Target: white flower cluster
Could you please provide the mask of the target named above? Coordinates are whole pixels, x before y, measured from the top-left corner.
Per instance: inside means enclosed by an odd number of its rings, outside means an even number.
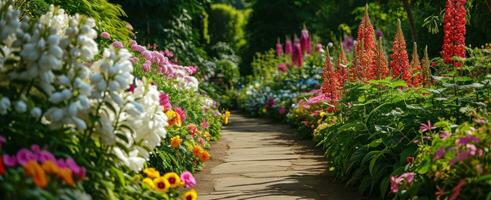
[[[121,163],[136,171],[141,170],[145,161],[166,135],[167,118],[160,105],[158,88],[137,80],[135,91],[128,91],[133,81],[133,66],[129,59],[133,56],[128,50],[111,47],[104,49],[102,55],[98,55],[99,49],[96,41],[95,20],[78,15],[69,16],[62,10],[52,6],[49,12],[42,16],[38,20],[20,19],[20,12],[11,6],[11,1],[0,0],[0,87],[6,87],[4,91],[11,91],[0,94],[0,115],[5,115],[13,111],[20,113],[30,111],[31,116],[54,128],[75,128],[82,132],[89,132],[95,130],[95,139],[100,139],[104,145],[113,146],[114,154],[120,159]],[[100,60],[93,60],[97,56],[101,56]]]

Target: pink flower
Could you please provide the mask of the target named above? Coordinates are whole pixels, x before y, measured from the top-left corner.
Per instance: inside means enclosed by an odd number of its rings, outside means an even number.
[[[323,49],[323,47],[321,43],[317,43],[316,46],[316,52],[321,52]]]
[[[56,161],[56,160],[55,156],[51,153],[47,151],[41,151],[37,153],[38,162],[39,160],[42,163],[48,160],[55,161]]]
[[[120,49],[124,48],[124,47],[123,43],[119,41],[116,41],[112,43],[112,46],[115,48]]]
[[[207,120],[203,120],[201,126],[203,127],[201,128],[208,129],[209,128],[209,124]]]
[[[175,111],[180,117],[182,122],[184,122],[186,120],[186,116],[185,112],[182,108],[178,107],[177,108],[176,106]]]
[[[450,137],[451,135],[452,134],[447,131],[441,131],[439,134],[440,139],[444,140]]]
[[[139,58],[137,57],[131,57],[130,59],[130,63],[131,61],[133,65],[134,64],[139,61]]]
[[[195,186],[196,185],[196,181],[194,177],[191,172],[186,171],[182,173],[180,179],[181,177],[181,179],[185,184],[187,188],[191,188]]]
[[[287,72],[288,70],[288,69],[285,63],[280,63],[282,64],[278,64],[278,70],[282,72]]]
[[[199,137],[198,139],[198,143],[202,144],[202,146],[205,142],[203,138]]]
[[[164,110],[170,110],[172,107],[168,94],[167,94],[163,92],[161,92],[160,95],[160,105],[164,107]]]
[[[169,50],[165,50],[164,53],[165,56],[169,58],[172,58],[174,56],[173,52],[172,52]]]
[[[67,164],[66,164],[65,160],[64,160],[60,158],[61,159],[56,160],[56,164],[61,168],[67,168]]]
[[[111,37],[111,35],[107,32],[103,32],[99,35],[104,39],[110,39]]]
[[[286,108],[282,107],[280,107],[278,111],[279,113],[279,114],[283,115],[287,112]]]
[[[67,167],[77,176],[80,177],[84,177],[86,173],[86,172],[85,168],[79,166],[72,158],[67,158],[65,164],[66,162]]]
[[[195,66],[188,66],[186,69],[190,75],[191,75],[195,74],[198,70],[199,69]]]
[[[19,164],[23,166],[25,164],[29,161],[33,160],[37,160],[37,158],[35,154],[29,150],[24,148],[17,152],[16,157]]]
[[[5,165],[5,166],[10,167],[15,167],[17,165],[17,161],[16,156],[11,156],[7,154],[4,154],[3,157],[3,161]]]
[[[425,125],[425,123],[421,123],[420,126],[420,131],[424,133],[425,132],[432,131],[430,130],[436,129],[436,127],[432,125],[431,121],[429,119]]]
[[[461,138],[457,140],[457,144],[460,145],[465,145],[471,142],[477,143],[480,142],[480,139],[474,136],[468,135],[470,136],[466,136]]]
[[[132,44],[131,47],[133,50],[138,52],[142,53],[147,50],[142,46],[139,45],[135,43],[136,44]]]
[[[151,62],[147,60],[148,61],[144,61],[146,62],[142,65],[144,73],[145,72],[149,72],[151,69]]]
[[[434,159],[434,160],[438,160],[442,158],[443,158],[443,155],[444,157],[446,151],[445,148],[441,147],[443,148],[438,149],[435,154]]]
[[[403,174],[398,178],[400,178],[405,179],[407,183],[411,184],[413,182],[415,174],[414,172],[407,172]]]
[[[143,58],[144,56],[147,61],[152,61],[153,59],[153,55],[151,51],[144,51],[142,54]]]
[[[32,152],[39,153],[41,150],[40,146],[36,144],[33,144],[31,147]]]
[[[398,192],[398,188],[400,183],[402,180],[401,178],[395,176],[391,176],[390,179],[390,185],[391,191],[392,193],[396,193]]]

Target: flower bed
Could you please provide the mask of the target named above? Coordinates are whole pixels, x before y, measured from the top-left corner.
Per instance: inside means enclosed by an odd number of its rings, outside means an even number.
[[[275,117],[299,128],[300,132],[313,138],[324,150],[329,163],[328,168],[342,181],[369,195],[385,198],[406,199],[422,198],[437,199],[484,199],[490,196],[489,173],[489,149],[486,145],[490,122],[490,94],[489,47],[464,50],[462,42],[465,38],[465,16],[463,22],[461,15],[454,19],[454,14],[446,17],[443,59],[437,58],[430,60],[425,50],[421,60],[418,54],[419,48],[414,44],[412,55],[408,56],[407,47],[400,24],[393,41],[391,54],[387,59],[381,38],[376,38],[367,10],[358,29],[358,41],[354,43],[354,52],[346,52],[342,45],[328,45],[325,51],[310,53],[309,49],[303,50],[304,46],[312,47],[306,31],[302,31],[302,38],[292,44],[287,38],[284,48],[279,42],[276,46],[276,56],[273,51],[260,55],[253,64],[255,74],[242,91],[239,99],[242,109],[254,115]],[[447,12],[462,11],[464,4],[448,0]],[[322,84],[310,85],[300,80],[317,79],[322,75]]]
[[[199,80],[192,75],[199,69],[193,66],[182,66],[171,61],[172,55],[167,52],[147,49],[133,41],[115,41],[108,32],[99,33],[95,30],[96,20],[80,15],[68,16],[61,8],[53,7],[38,19],[21,18],[21,13],[13,7],[11,1],[0,0],[0,98],[0,186],[2,199],[173,199],[181,198],[196,199],[197,195],[193,188],[196,183],[191,173],[200,170],[202,166],[211,156],[207,150],[210,146],[210,142],[218,139],[223,119],[217,104],[205,94],[198,91]]]

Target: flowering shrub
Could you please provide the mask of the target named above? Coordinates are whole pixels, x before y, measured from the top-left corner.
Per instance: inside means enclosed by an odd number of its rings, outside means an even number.
[[[127,43],[111,39],[111,35],[105,32],[98,34],[95,28],[96,23],[93,19],[79,15],[69,16],[62,9],[52,6],[49,12],[36,19],[20,18],[21,13],[13,7],[12,1],[0,0],[0,78],[0,123],[7,126],[0,126],[0,132],[6,136],[1,141],[9,141],[2,148],[1,171],[2,187],[17,188],[27,184],[38,186],[26,194],[35,198],[45,195],[51,198],[76,199],[116,199],[133,197],[137,195],[143,199],[160,199],[167,196],[151,190],[132,180],[138,177],[144,166],[155,166],[159,171],[178,172],[198,170],[211,156],[205,149],[211,147],[209,142],[218,138],[222,120],[215,101],[198,91],[198,79],[193,76],[197,71],[197,66],[184,67],[170,61],[171,52],[151,51],[133,41]],[[21,148],[34,143],[48,146],[50,151],[35,146],[30,150]],[[10,189],[1,196],[7,198],[23,191]],[[196,193],[191,189],[183,195],[196,199]],[[199,154],[193,155],[193,146],[199,147]],[[61,155],[69,159],[55,159],[55,155]],[[100,34],[100,45],[95,41]],[[127,50],[124,45],[128,45],[133,50]],[[18,151],[15,157],[9,156]]]

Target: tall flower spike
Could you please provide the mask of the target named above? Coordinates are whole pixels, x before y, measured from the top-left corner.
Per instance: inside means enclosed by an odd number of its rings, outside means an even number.
[[[358,59],[360,59],[358,62],[361,66],[363,70],[363,77],[367,80],[375,79],[376,75],[377,67],[375,63],[376,52],[375,35],[375,31],[370,19],[368,9],[368,5],[366,5],[364,15],[360,23],[358,30],[358,40],[361,44],[362,48],[359,50]]]
[[[276,53],[278,57],[282,56],[283,54],[283,47],[281,43],[279,38],[277,39],[276,48]]]
[[[385,53],[383,49],[382,42],[382,38],[379,38],[377,45],[376,57],[377,75],[377,79],[382,79],[386,78],[389,74],[388,63]]]
[[[358,78],[357,73],[357,69],[359,64],[358,63],[357,43],[355,40],[354,45],[354,49],[353,54],[352,65],[349,69],[348,76],[348,80],[352,82],[356,81]]]
[[[409,69],[409,63],[407,51],[406,46],[406,44],[402,30],[400,20],[398,20],[398,25],[393,44],[392,51],[390,66],[392,70],[392,74],[394,78],[400,78],[410,84],[411,74],[410,76]]]
[[[423,71],[424,85],[426,86],[430,86],[432,85],[431,76],[431,67],[430,69],[431,63],[428,54],[428,48],[426,45],[424,52],[424,57],[422,63]]]
[[[463,63],[454,60],[454,56],[455,57],[465,58],[465,50],[466,18],[466,0],[446,0],[446,6],[444,20],[444,38],[442,50],[442,57],[446,63],[459,67],[463,65]]]
[[[300,40],[302,51],[303,54],[308,53],[306,54],[310,54],[312,53],[311,44],[311,40],[309,34],[309,32],[304,24],[303,30],[301,32],[301,36]]]
[[[339,85],[337,74],[334,72],[329,50],[329,48],[326,48],[326,59],[323,68],[323,82],[321,88],[322,93],[325,94],[329,95],[329,96],[331,100],[337,100],[339,97],[338,89]]]
[[[303,57],[302,48],[299,39],[295,36],[294,42],[293,49],[292,63],[297,66],[301,67],[303,64]]]
[[[348,72],[347,68],[348,62],[345,52],[343,48],[343,46],[340,42],[339,49],[340,49],[338,55],[336,66],[336,69],[338,74],[339,82],[340,86],[344,85],[345,82],[348,78]]]
[[[286,55],[290,55],[291,56],[293,52],[293,45],[291,40],[289,36],[286,36],[285,43],[285,53]]]
[[[411,67],[412,81],[411,85],[415,87],[416,87],[420,86],[423,82],[424,80],[423,75],[424,71],[423,71],[419,57],[417,50],[417,44],[418,43],[414,42],[413,47],[413,51],[411,63]]]

